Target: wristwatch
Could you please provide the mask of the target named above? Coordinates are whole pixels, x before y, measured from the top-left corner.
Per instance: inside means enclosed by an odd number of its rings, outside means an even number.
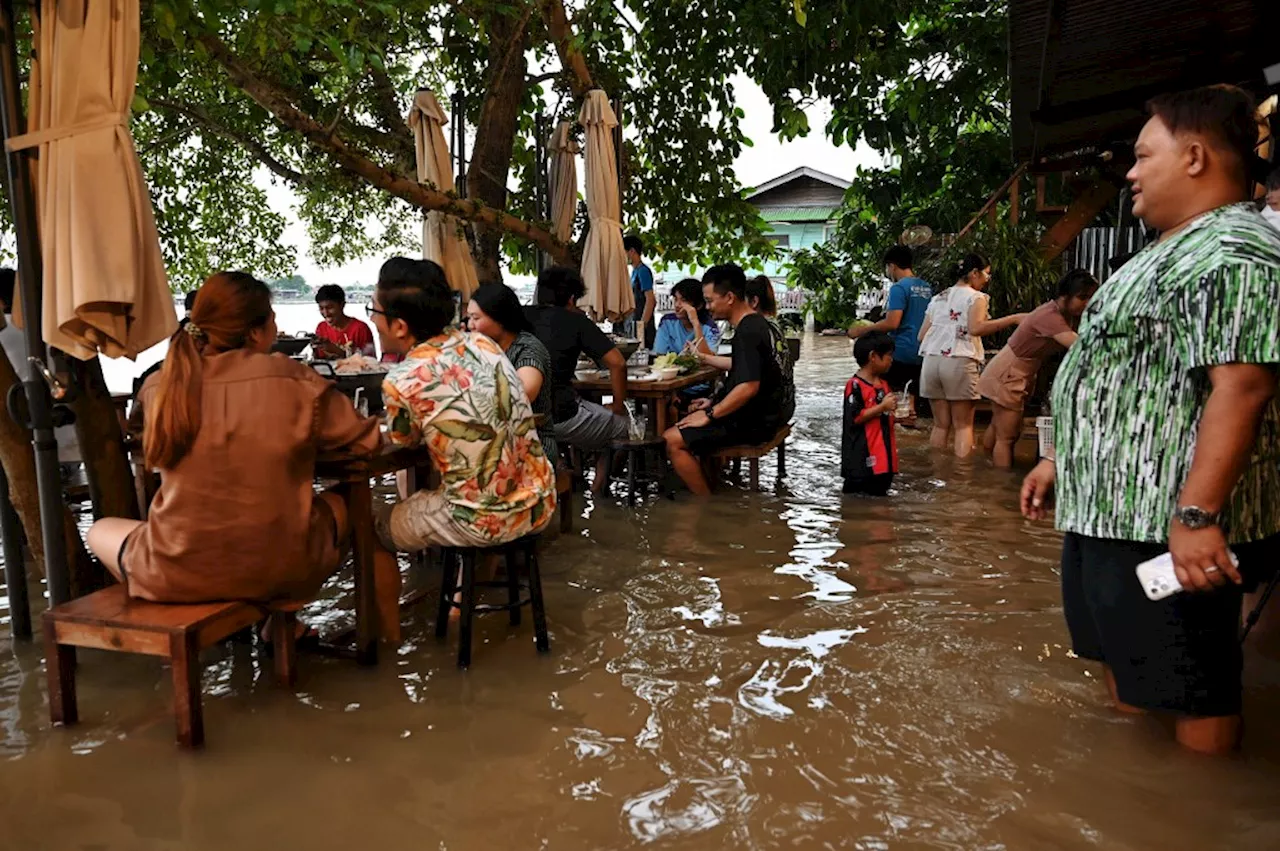
[[[1199,530],[1219,525],[1220,514],[1208,511],[1200,507],[1192,505],[1176,507],[1173,518],[1186,528],[1193,530]]]
[[[714,412],[714,405],[712,405],[703,410],[707,417],[709,422],[713,422],[716,418]]]

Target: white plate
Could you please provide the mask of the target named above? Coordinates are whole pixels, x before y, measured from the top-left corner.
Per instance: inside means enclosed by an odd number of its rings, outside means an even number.
[[[643,374],[645,375],[634,376],[630,376],[628,380],[635,382],[652,382],[660,380],[660,376],[649,374]]]

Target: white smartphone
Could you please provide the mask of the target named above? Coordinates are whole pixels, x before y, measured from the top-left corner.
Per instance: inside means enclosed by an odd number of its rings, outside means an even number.
[[[1138,565],[1136,569],[1136,574],[1146,596],[1153,601],[1159,601],[1184,590],[1177,578],[1171,554],[1166,552],[1158,557]],[[1228,551],[1233,564],[1238,567],[1239,562],[1234,553]]]

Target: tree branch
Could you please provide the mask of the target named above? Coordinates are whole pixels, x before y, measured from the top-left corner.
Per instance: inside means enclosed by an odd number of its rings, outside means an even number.
[[[310,177],[287,166],[278,160],[258,141],[225,127],[198,107],[150,97],[149,102],[152,106],[173,111],[188,118],[198,125],[243,147],[275,174],[298,186],[305,186],[311,183]]]
[[[575,97],[582,98],[589,91],[596,87],[593,81],[582,52],[572,46],[573,32],[562,0],[542,0],[542,11],[549,33],[559,55],[564,68],[571,71],[570,85]]]
[[[564,73],[562,69],[561,71],[549,72],[532,77],[526,78],[526,86],[531,87],[556,79]]]
[[[568,260],[568,248],[547,231],[493,208],[444,193],[398,175],[374,162],[351,148],[334,133],[330,133],[320,122],[296,108],[278,86],[257,74],[231,52],[230,48],[215,35],[207,34],[198,37],[234,83],[287,128],[301,134],[316,148],[325,152],[343,168],[373,185],[423,210],[438,210],[468,221],[484,224],[526,239],[561,261]]]

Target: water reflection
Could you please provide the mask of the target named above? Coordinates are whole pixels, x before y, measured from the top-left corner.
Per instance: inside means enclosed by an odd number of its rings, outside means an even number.
[[[512,632],[501,618],[479,621],[471,672],[456,672],[453,646],[433,639],[430,598],[407,622],[405,646],[369,672],[339,660],[305,657],[297,693],[282,692],[248,647],[217,651],[205,669],[207,752],[188,756],[172,748],[168,673],[154,661],[83,652],[80,679],[82,727],[48,730],[39,648],[0,641],[0,799],[6,806],[1,848],[220,849],[229,847],[528,848],[661,848],[1255,849],[1280,847],[1280,786],[1277,782],[1279,679],[1274,662],[1250,656],[1247,711],[1254,720],[1245,757],[1214,764],[1172,751],[1162,730],[1108,713],[1098,683],[1066,652],[1057,591],[1057,535],[1016,517],[1014,476],[932,455],[913,435],[902,439],[902,476],[889,500],[843,497],[837,486],[840,393],[851,369],[845,343],[807,340],[787,481],[779,493],[727,491],[705,506],[657,499],[632,509],[617,499],[585,500],[575,534],[559,540],[543,561],[554,652],[538,657],[528,627]],[[329,631],[349,623],[349,584],[339,584],[307,616]]]

